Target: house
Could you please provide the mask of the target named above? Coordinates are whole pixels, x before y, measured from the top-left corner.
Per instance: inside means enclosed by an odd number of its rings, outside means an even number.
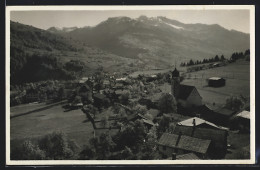
[[[199,157],[203,159],[207,159],[208,157],[208,152],[210,148],[211,140],[205,139],[201,139],[184,135],[181,133],[177,134],[179,135],[167,133],[163,133],[159,140],[158,145],[159,151],[164,157],[168,157],[172,156],[172,153],[176,153],[174,154],[179,155],[190,153],[193,153],[197,155]]]
[[[236,115],[235,116],[232,122],[233,127],[239,129],[240,131],[249,132],[250,130],[250,112],[245,110],[241,112]]]
[[[227,140],[228,132],[225,130],[217,129],[205,128],[201,128],[192,126],[183,126],[177,125],[174,130],[173,133],[176,134],[182,133],[184,135],[197,138],[200,139],[211,140],[212,143],[211,150],[209,150],[209,157],[212,158],[222,158],[225,156],[227,149]]]
[[[228,130],[228,128],[222,127],[210,122],[197,117],[192,117],[194,118],[187,119],[183,121],[179,122],[178,121],[178,125],[182,126],[186,126],[190,127],[194,126],[204,128],[208,128],[217,129]]]
[[[220,87],[225,86],[226,82],[227,81],[223,78],[217,77],[212,77],[208,79],[208,86],[213,87]]]

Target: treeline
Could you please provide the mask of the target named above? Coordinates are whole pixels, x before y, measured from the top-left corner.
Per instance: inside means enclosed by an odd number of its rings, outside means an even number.
[[[221,62],[227,60],[224,56],[225,55],[221,55],[220,58],[217,54],[215,57],[208,59],[199,60],[193,61],[192,59],[188,62],[183,62],[179,65],[183,67],[186,66],[191,66],[201,64],[203,64],[215,62]],[[241,59],[246,58],[247,61],[251,60],[250,59],[250,51],[249,49],[247,50],[243,53],[244,52],[236,52],[232,54],[229,60],[232,61],[236,61],[237,59]]]

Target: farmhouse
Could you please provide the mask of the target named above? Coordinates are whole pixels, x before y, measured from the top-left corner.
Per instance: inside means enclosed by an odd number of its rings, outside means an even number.
[[[185,108],[200,106],[202,105],[202,98],[197,90],[195,86],[183,85],[180,84],[180,76],[179,72],[175,67],[175,69],[172,73],[171,92],[171,93],[175,98],[180,105]]]
[[[225,86],[226,81],[225,80],[225,79],[218,77],[212,77],[208,79],[208,86],[213,87],[220,87]]]
[[[174,130],[173,133],[176,134],[182,133],[184,135],[200,139],[209,140],[211,140],[212,143],[211,150],[209,150],[209,154],[210,158],[222,158],[225,156],[227,148],[227,140],[228,132],[225,130],[216,129],[204,128],[184,126],[177,125]]]
[[[174,134],[164,133],[163,134],[160,138],[158,144],[159,152],[163,154],[163,156],[170,157],[174,152],[176,155],[180,155],[189,153],[193,153],[195,154],[199,157],[203,159],[207,159],[208,157],[208,152],[210,147],[211,141],[211,140],[200,139],[184,135],[182,135],[182,133],[177,134],[179,135]]]

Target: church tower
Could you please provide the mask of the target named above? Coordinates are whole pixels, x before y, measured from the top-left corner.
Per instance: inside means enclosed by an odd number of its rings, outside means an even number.
[[[180,74],[178,70],[177,71],[176,66],[174,70],[172,73],[171,89],[171,94],[175,97],[176,101],[179,97],[180,83]]]

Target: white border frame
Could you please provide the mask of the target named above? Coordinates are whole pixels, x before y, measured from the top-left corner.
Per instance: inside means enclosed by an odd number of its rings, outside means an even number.
[[[172,5],[167,6],[159,5],[154,6],[7,6],[6,9],[6,65],[6,165],[146,165],[157,165],[166,164],[170,165],[179,164],[247,164],[255,164],[255,6],[253,5],[180,5],[176,6]],[[250,77],[250,111],[251,115],[250,123],[251,127],[250,144],[250,160],[182,160],[52,160],[28,161],[20,160],[18,161],[10,160],[10,11],[32,11],[53,10],[58,11],[93,10],[219,10],[240,10],[238,9],[246,10],[250,10]]]

